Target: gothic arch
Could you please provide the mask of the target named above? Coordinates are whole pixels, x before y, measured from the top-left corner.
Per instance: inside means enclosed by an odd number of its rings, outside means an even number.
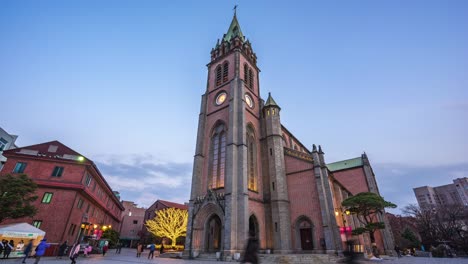
[[[226,127],[224,122],[218,120],[212,128],[210,135],[208,165],[208,179],[207,184],[209,189],[213,189],[220,188],[224,187],[225,178],[225,171],[226,149]]]
[[[317,246],[315,245],[314,244],[314,236],[313,238],[314,230],[314,226],[312,222],[308,216],[302,215],[298,217],[294,223],[295,241],[295,247],[297,251],[312,250]]]
[[[248,123],[246,131],[247,155],[247,175],[248,189],[254,191],[258,191],[258,171],[257,150],[258,148],[254,129],[252,123]]]
[[[260,238],[260,229],[258,219],[255,215],[256,214],[251,214],[249,218],[249,226],[248,233],[249,231],[249,236],[253,236],[257,238],[257,239]]]
[[[229,71],[229,63],[227,60],[222,63],[223,67],[222,65],[223,70],[222,77],[222,82],[224,83],[228,81]]]
[[[219,238],[219,251],[221,251],[224,238],[224,214],[220,206],[212,202],[206,202],[203,206],[198,213],[194,216],[193,225],[193,249],[195,250],[206,251],[210,249],[206,248],[209,246],[210,240],[208,232],[211,232],[210,228],[210,222],[214,219],[219,221],[220,233]]]

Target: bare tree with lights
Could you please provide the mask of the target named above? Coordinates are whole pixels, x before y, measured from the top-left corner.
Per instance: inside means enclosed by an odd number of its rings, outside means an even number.
[[[186,236],[187,225],[188,219],[188,211],[176,208],[169,208],[157,211],[154,219],[147,220],[145,225],[146,225],[148,231],[154,235],[162,238],[166,237],[171,239],[171,246],[174,247],[176,246],[176,239],[179,237]]]

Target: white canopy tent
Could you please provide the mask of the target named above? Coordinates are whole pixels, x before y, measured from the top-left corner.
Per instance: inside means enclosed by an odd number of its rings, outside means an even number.
[[[14,223],[16,224],[1,225],[0,228],[0,236],[4,238],[5,239],[9,238],[32,239],[36,239],[40,237],[44,237],[45,236],[45,232],[27,223]]]

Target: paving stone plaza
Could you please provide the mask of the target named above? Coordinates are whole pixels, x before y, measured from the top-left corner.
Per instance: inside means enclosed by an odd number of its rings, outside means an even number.
[[[92,255],[86,258],[81,257],[77,259],[77,264],[93,264],[97,263],[102,264],[109,264],[113,263],[117,264],[122,263],[154,263],[181,264],[185,263],[190,264],[194,264],[236,263],[234,262],[228,262],[205,260],[189,260],[165,258],[156,257],[153,259],[148,260],[147,257],[148,251],[144,251],[140,258],[135,258],[136,251],[132,249],[123,248],[121,254],[115,254],[115,250],[110,250],[106,256],[98,255]],[[403,257],[399,259],[395,258],[387,258],[381,261],[361,261],[360,263],[408,264],[468,264],[468,258],[435,258],[413,257]],[[39,263],[42,264],[68,264],[71,262],[68,258],[58,259],[54,257],[43,257]],[[21,259],[7,259],[9,260],[0,259],[0,264],[12,264],[21,263]],[[34,259],[30,258],[25,262],[30,264],[34,263]],[[325,264],[326,262],[316,262],[316,264]],[[265,264],[271,262],[265,261],[260,262]],[[327,262],[329,263],[335,263],[337,262]]]

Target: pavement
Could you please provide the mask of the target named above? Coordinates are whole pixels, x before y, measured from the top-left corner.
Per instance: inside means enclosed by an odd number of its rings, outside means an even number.
[[[206,264],[229,263],[236,263],[234,262],[212,261],[189,260],[165,258],[156,257],[152,259],[147,259],[148,253],[147,249],[143,252],[140,258],[136,258],[136,250],[134,249],[123,248],[120,255],[115,253],[115,249],[111,249],[105,256],[95,254],[88,257],[79,257],[77,260],[77,264],[111,264],[136,263],[159,264]],[[369,264],[373,263],[392,264],[468,264],[468,258],[438,258],[416,257],[407,257],[397,258],[387,257],[383,260],[379,261],[361,261],[358,263]],[[70,264],[71,262],[68,258],[58,259],[55,257],[42,257],[39,263],[42,264]],[[21,264],[21,259],[0,259],[0,264]],[[34,258],[29,258],[25,263],[33,264],[35,260]]]

